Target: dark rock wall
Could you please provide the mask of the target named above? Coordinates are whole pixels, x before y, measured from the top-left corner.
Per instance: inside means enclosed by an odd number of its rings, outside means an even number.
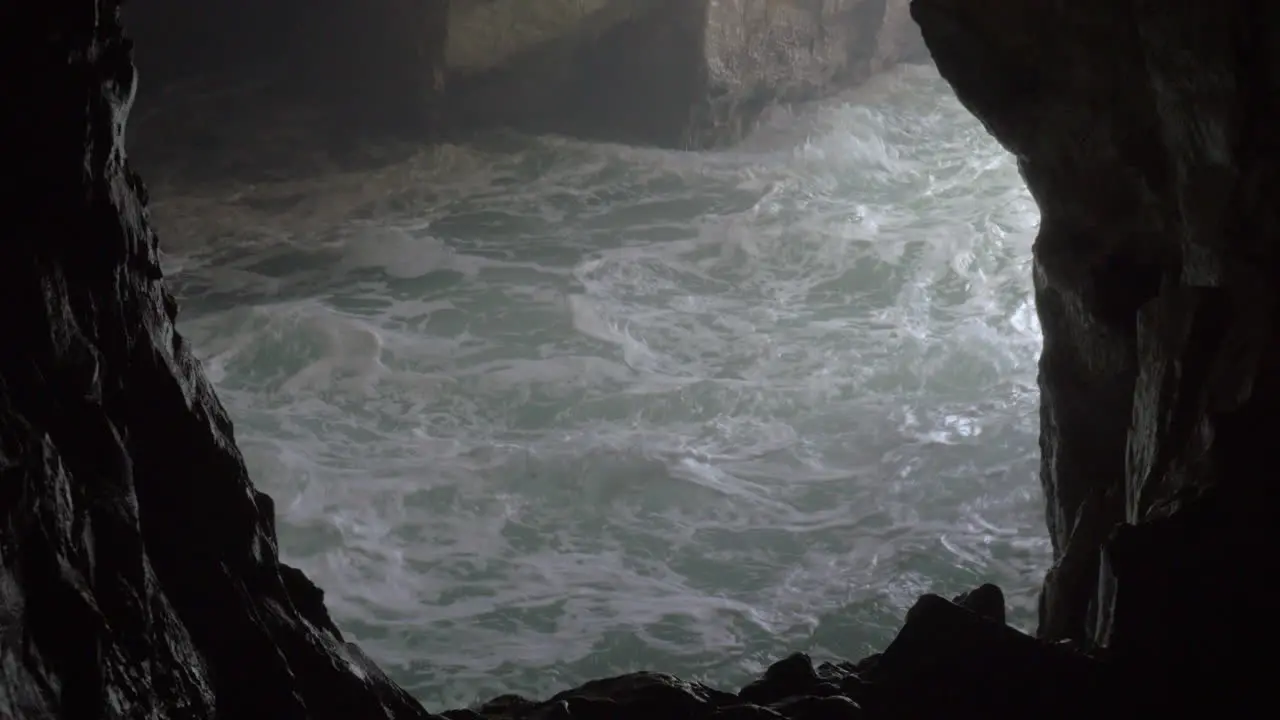
[[[46,718],[422,718],[427,713],[344,640],[324,609],[322,593],[299,572],[278,562],[272,501],[253,488],[234,442],[232,425],[184,340],[174,331],[175,302],[160,279],[155,236],[148,226],[141,183],[127,165],[122,135],[136,86],[130,46],[120,30],[117,1],[27,3],[19,24],[7,12],[0,39],[1,151],[6,160],[3,194],[4,237],[0,244],[0,471],[0,718]]]
[[[1245,646],[1266,647],[1277,637],[1272,584],[1278,568],[1275,523],[1280,497],[1272,453],[1280,433],[1280,381],[1276,312],[1280,281],[1277,245],[1280,228],[1280,93],[1280,4],[1264,2],[1160,3],[1137,0],[986,0],[913,0],[913,11],[939,69],[965,104],[1016,157],[1043,216],[1034,262],[1036,298],[1046,343],[1041,361],[1043,481],[1056,562],[1044,586],[1040,634],[1108,646],[1114,658],[1142,667],[1166,687],[1221,693],[1277,661],[1241,651]]]
[[[337,159],[357,153],[360,142],[371,139],[431,139],[438,122],[439,97],[443,87],[443,52],[448,0],[228,0],[207,3],[167,0],[129,0],[124,9],[124,22],[136,45],[141,88],[131,127],[130,146],[152,180],[170,174],[197,181],[214,178],[255,179],[258,174],[278,175],[314,172]]]

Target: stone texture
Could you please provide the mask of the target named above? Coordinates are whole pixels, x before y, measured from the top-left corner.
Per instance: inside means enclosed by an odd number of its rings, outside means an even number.
[[[5,348],[0,354],[0,717],[39,720],[46,718],[425,718],[429,715],[342,637],[323,605],[323,593],[300,573],[278,561],[272,500],[253,488],[235,444],[231,424],[185,342],[173,329],[176,304],[162,282],[154,234],[148,226],[141,181],[127,166],[122,132],[137,85],[130,49],[117,20],[119,1],[27,4],[20,24],[6,23],[2,34],[0,149],[6,159],[5,190],[0,194],[6,233],[0,245],[0,334]]]
[[[1274,525],[1280,490],[1269,469],[1280,423],[1277,324],[1280,136],[1273,129],[1278,114],[1280,4],[1240,1],[1171,4],[1134,0],[1023,1],[914,0],[912,9],[941,72],[969,108],[1016,157],[1043,216],[1034,250],[1036,299],[1045,335],[1041,362],[1043,482],[1056,560],[1043,592],[1040,634],[1107,648],[1116,659],[1147,674],[1172,706],[1190,694],[1248,698],[1255,659],[1242,648],[1274,644],[1278,630],[1269,588],[1280,566]]]
[[[768,105],[816,99],[857,84],[901,59],[923,60],[923,43],[907,12],[907,0],[317,0],[222,0],[216,3],[175,3],[168,0],[133,0],[126,6],[125,22],[138,42],[142,91],[131,137],[136,156],[153,181],[249,180],[312,175],[379,161],[372,149],[392,144],[467,138],[472,132],[500,127],[673,148],[721,147],[741,139]]]
[[[540,0],[453,0],[446,56],[446,118],[452,133],[499,126],[622,142],[678,148],[709,148],[733,144],[749,131],[767,105],[817,99],[857,84],[898,61],[923,59],[922,46],[903,0]]]

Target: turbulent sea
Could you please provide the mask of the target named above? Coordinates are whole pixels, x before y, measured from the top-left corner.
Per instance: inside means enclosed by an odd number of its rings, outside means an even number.
[[[1035,364],[1041,340],[1030,296],[1030,246],[1039,217],[1012,160],[961,107],[933,68],[905,66],[844,97],[772,114],[749,140],[728,152],[680,153],[542,137],[492,136],[471,145],[405,149],[379,169],[250,186],[154,191],[170,280],[184,302],[181,328],[194,343],[232,416],[253,477],[277,500],[282,553],[320,584],[341,627],[429,707],[456,706],[507,691],[541,696],[596,676],[650,668],[733,687],[790,651],[855,659],[885,645],[921,592],[952,594],[989,580],[1008,590],[1014,624],[1032,625],[1037,584],[1049,560],[1037,470]]]

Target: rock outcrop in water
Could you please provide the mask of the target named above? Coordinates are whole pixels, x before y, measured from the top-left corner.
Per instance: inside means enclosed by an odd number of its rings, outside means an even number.
[[[923,597],[887,651],[853,666],[788,658],[733,695],[650,672],[602,680],[540,702],[507,697],[448,718],[780,718],[1087,717],[1178,709],[1197,701],[1216,716],[1233,716],[1232,703],[1258,703],[1270,683],[1276,492],[1267,470],[1280,404],[1276,365],[1276,157],[1273,29],[1280,27],[1280,6],[1231,0],[1207,6],[1116,1],[915,0],[914,10],[941,70],[964,101],[1018,157],[1044,215],[1034,267],[1044,333],[1044,476],[1058,561],[1046,587],[1040,640],[1004,626],[1002,596],[988,585],[954,601]],[[164,287],[140,181],[126,163],[121,136],[135,86],[134,68],[118,19],[119,0],[28,4],[4,26],[0,126],[8,180],[2,198],[7,235],[0,247],[1,334],[7,350],[0,354],[0,718],[427,718],[428,714],[341,636],[313,583],[278,560],[272,504],[248,479],[226,415],[173,323],[177,306]]]
[[[922,47],[904,0],[452,0],[444,55],[447,119],[456,129],[502,125],[532,131],[676,148],[705,148],[728,145],[742,138],[769,104],[817,99],[857,84],[899,60],[920,58]]]
[[[739,141],[769,105],[820,98],[856,84],[902,60],[925,60],[922,41],[908,14],[908,0],[319,0],[232,0],[192,5],[156,0],[132,0],[125,16],[141,46],[139,61],[146,85],[135,135],[148,166],[183,166],[188,173],[220,171],[241,178],[271,162],[282,168],[317,167],[317,156],[354,157],[363,141],[403,138],[416,142],[498,127],[673,148],[709,148]]]
[[[174,2],[170,0],[128,0],[123,9],[125,24],[138,47],[136,60],[142,88],[129,126],[132,155],[153,171],[171,172],[186,180],[233,178],[238,181],[328,171],[361,155],[363,141],[403,138],[418,142],[435,138],[439,122],[440,68],[448,0],[219,0],[215,2]]]

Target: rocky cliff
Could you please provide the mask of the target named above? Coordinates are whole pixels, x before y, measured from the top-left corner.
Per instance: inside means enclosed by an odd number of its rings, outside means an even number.
[[[857,664],[812,665],[803,655],[786,659],[734,694],[650,672],[603,680],[541,702],[507,697],[448,718],[790,718],[1077,717],[1182,711],[1193,702],[1224,718],[1267,700],[1275,629],[1269,588],[1277,566],[1272,527],[1278,490],[1266,469],[1277,423],[1276,258],[1275,67],[1270,37],[1280,25],[1280,7],[1243,0],[1173,6],[1136,0],[1020,1],[915,0],[912,7],[940,69],[966,104],[1018,158],[1044,216],[1035,252],[1037,299],[1046,338],[1042,363],[1044,480],[1058,562],[1046,585],[1040,640],[1007,628],[1000,592],[987,585],[953,601],[923,597],[887,651]],[[142,183],[129,167],[122,136],[138,82],[114,0],[24,5],[0,29],[0,141],[7,167],[1,200],[7,233],[0,252],[0,553],[0,718],[425,718],[430,716],[343,638],[326,613],[320,589],[278,560],[271,500],[253,488],[233,439],[232,425],[172,321],[178,309],[161,276]]]
[[[908,0],[483,0],[452,0],[445,34],[444,73],[447,122],[456,130],[502,125],[521,129],[675,148],[706,148],[728,145],[744,137],[767,105],[817,99],[857,84],[896,62],[923,57],[918,32],[908,16]]]
[[[855,85],[896,62],[926,57],[918,31],[908,16],[908,0],[367,0],[280,0],[270,3],[240,0],[181,6],[161,0],[132,0],[125,21],[140,44],[139,64],[144,82],[132,142],[147,167],[204,175],[214,172],[243,179],[270,167],[273,172],[304,172],[327,160],[349,161],[361,145],[401,138],[416,143],[501,127],[618,142],[678,148],[709,148],[740,140],[768,105],[816,99]]]
[[[1041,362],[1043,483],[1056,560],[1043,592],[1040,634],[1108,648],[1112,656],[1170,685],[1216,693],[1247,678],[1254,662],[1240,648],[1275,639],[1277,629],[1268,589],[1277,568],[1274,522],[1280,491],[1267,469],[1280,420],[1277,308],[1280,211],[1280,138],[1273,130],[1280,104],[1280,52],[1272,41],[1280,25],[1280,5],[1240,0],[1178,4],[1084,0],[1073,2],[914,0],[914,11],[941,72],[973,114],[1015,155],[1043,216],[1034,251],[1036,299],[1045,337]]]
[[[5,239],[0,245],[0,334],[5,340],[0,356],[0,717],[30,720],[45,718],[411,718],[428,716],[407,694],[390,682],[333,626],[317,586],[278,560],[272,501],[254,489],[233,438],[231,423],[186,343],[173,327],[177,306],[161,280],[155,236],[148,224],[143,185],[127,164],[122,132],[137,88],[130,43],[122,35],[115,1],[30,4],[17,21],[7,16],[2,37],[0,147],[6,160],[3,200]]]
[[[447,0],[223,0],[201,3],[161,0],[131,0],[122,8],[125,25],[139,46],[135,56],[142,87],[129,123],[132,155],[156,178],[173,172],[180,180],[231,179],[249,181],[259,177],[315,173],[359,155],[362,141],[407,138],[417,142],[434,139],[439,129],[440,68]]]

